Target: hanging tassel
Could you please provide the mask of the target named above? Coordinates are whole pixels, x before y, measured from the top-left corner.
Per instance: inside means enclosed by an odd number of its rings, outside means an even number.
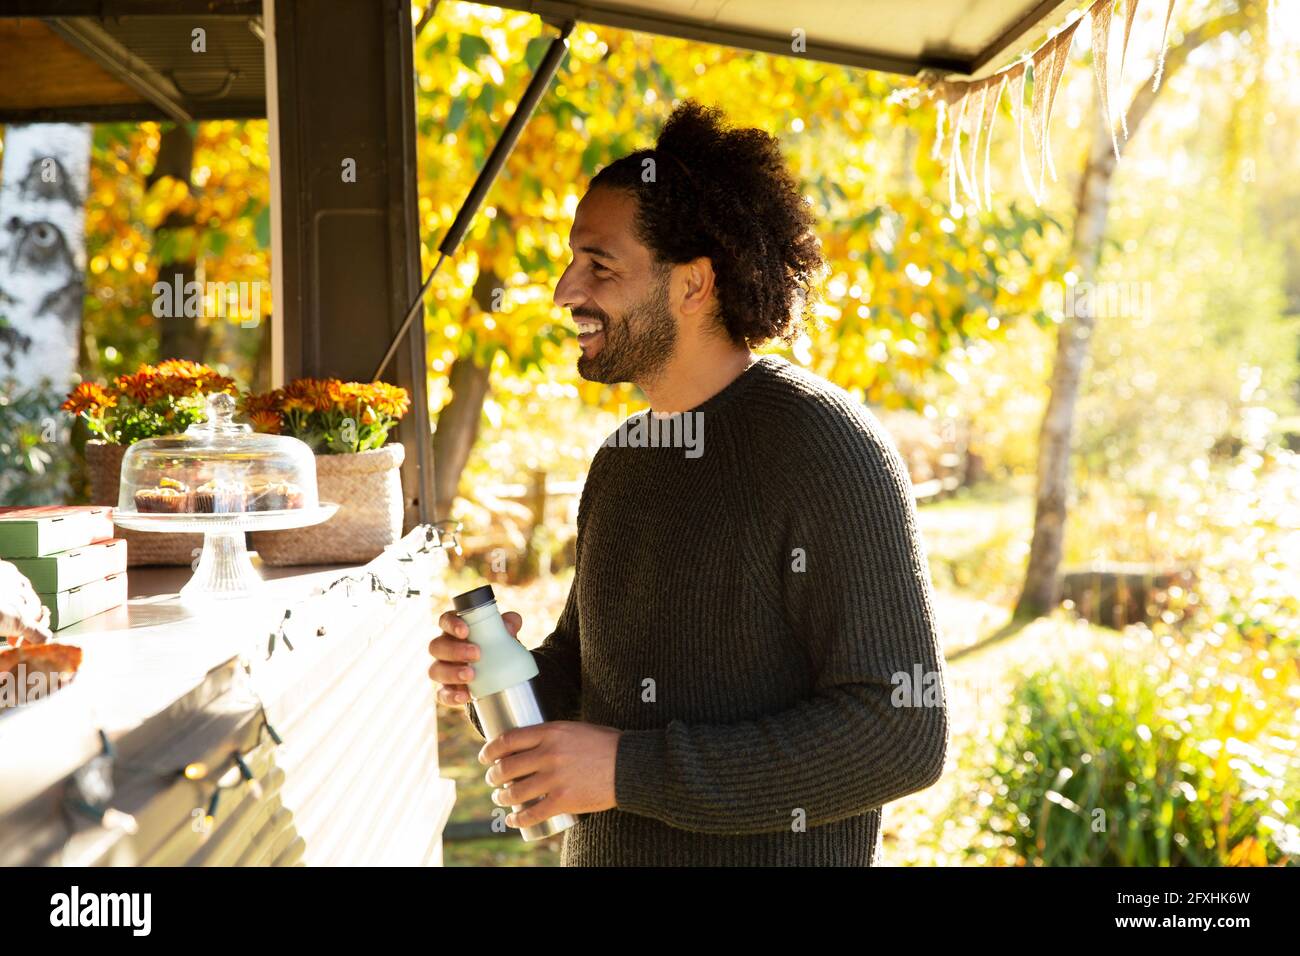
[[[969,177],[971,189],[970,198],[978,211],[981,207],[978,174],[979,144],[982,135],[988,95],[989,81],[980,81],[976,88],[979,92],[979,105],[972,111],[972,120],[974,127],[971,139],[971,147]]]
[[[1174,0],[1168,0],[1168,6],[1159,51],[1153,87],[1153,92],[1158,91],[1164,69],[1168,38],[1168,31],[1174,6]]]
[[[936,95],[939,99],[939,116],[936,134],[936,142],[932,152],[933,158],[938,159],[945,144],[957,136],[957,118],[955,106],[960,100],[967,84],[958,81],[954,82],[942,81],[935,86]],[[948,164],[950,203],[955,204],[955,171],[949,150]]]
[[[936,126],[934,142],[931,153],[931,159],[937,161],[942,156],[942,148],[945,137],[945,132],[947,116],[947,103],[940,89],[936,105]]]
[[[1111,136],[1113,147],[1117,160],[1119,156],[1118,143],[1113,119],[1110,111],[1108,91],[1108,51],[1114,0],[1098,0],[1089,11],[1092,29],[1092,50],[1095,72],[1099,83],[1100,108]]]
[[[1030,111],[1030,128],[1039,161],[1039,173],[1036,197],[1040,202],[1044,190],[1046,165],[1046,145],[1044,141],[1044,120],[1048,98],[1047,91],[1050,81],[1049,77],[1051,62],[1055,54],[1056,46],[1055,42],[1047,42],[1035,53],[1032,59],[1033,84]]]
[[[1049,85],[1047,92],[1047,102],[1043,130],[1047,163],[1054,182],[1058,180],[1051,147],[1050,134],[1050,123],[1055,97],[1061,81],[1074,34],[1083,20],[1079,18],[1063,29],[1052,44],[1055,51],[1051,61]]]
[[[1008,74],[1004,72],[994,78],[997,82],[996,92],[990,102],[986,104],[982,120],[982,126],[986,127],[984,135],[984,152],[983,175],[985,204],[986,208],[992,208],[990,183],[990,157],[993,127],[995,122],[998,108],[1008,81]]]
[[[1009,85],[1013,119],[1015,123],[1021,172],[1027,189],[1031,197],[1038,203],[1038,197],[1034,187],[1026,156],[1024,131],[1026,110],[1024,104],[1024,91],[1027,60],[1022,60],[1007,72]]]
[[[970,97],[970,83],[962,84],[960,101],[953,125],[950,156],[950,205],[957,206],[956,194],[956,181],[960,181],[964,193],[969,195],[972,191],[968,175],[962,157],[961,138]]]
[[[1123,90],[1122,83],[1123,79],[1128,45],[1132,28],[1136,15],[1139,0],[1125,0],[1125,19],[1122,42],[1119,74],[1116,81],[1116,88],[1123,100]],[[1121,101],[1120,112],[1120,122],[1124,138],[1127,140],[1129,135],[1126,119],[1126,107]]]

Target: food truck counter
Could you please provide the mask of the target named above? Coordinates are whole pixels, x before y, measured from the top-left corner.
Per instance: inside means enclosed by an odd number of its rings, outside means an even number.
[[[77,677],[48,697],[0,712],[0,865],[441,865],[441,834],[454,801],[454,782],[439,775],[434,687],[427,677],[427,648],[439,608],[450,604],[444,589],[447,555],[419,528],[364,567],[261,568],[266,585],[253,597],[188,606],[176,593],[189,577],[189,568],[136,568],[128,572],[129,603],[57,632],[57,641],[79,645],[84,655]]]

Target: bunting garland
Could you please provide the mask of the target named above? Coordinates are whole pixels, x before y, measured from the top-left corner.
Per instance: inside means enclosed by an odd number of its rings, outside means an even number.
[[[1012,118],[1016,125],[1020,165],[1026,187],[1032,196],[1037,199],[1029,169],[1024,146],[1024,98],[1025,76],[1027,69],[1025,61],[1020,61],[1008,73],[1012,106]]]
[[[1044,182],[1046,167],[1046,150],[1044,145],[1045,131],[1050,131],[1050,118],[1047,111],[1048,101],[1047,86],[1050,81],[1051,63],[1056,53],[1056,40],[1050,40],[1033,55],[1031,62],[1033,85],[1031,93],[1030,128],[1032,138],[1038,158],[1038,174],[1035,200],[1040,203],[1044,190]]]
[[[1125,0],[1125,22],[1122,42],[1120,64],[1120,77],[1122,78],[1125,66],[1127,50],[1131,33],[1132,26],[1135,19],[1138,0]],[[1129,136],[1126,119],[1127,109],[1121,104],[1120,119],[1125,140]]]
[[[1113,4],[1102,3],[1091,10],[1092,46],[1094,69],[1099,85],[1099,105],[1109,130],[1116,159],[1119,159],[1119,148],[1113,120],[1108,101],[1107,58],[1113,10]]]
[[[1047,39],[1037,50],[997,73],[978,81],[942,80],[932,83],[930,91],[937,104],[937,124],[932,156],[936,159],[948,151],[950,205],[957,205],[958,186],[974,208],[991,207],[990,158],[993,126],[1005,91],[1009,91],[1012,120],[1015,124],[1022,177],[1035,203],[1041,203],[1049,171],[1054,182],[1058,178],[1052,153],[1050,130],[1053,108],[1075,33],[1083,22],[1082,14]],[[1117,2],[1124,3],[1124,21],[1116,89],[1122,84],[1130,36],[1140,0],[1094,0],[1085,13],[1090,18],[1094,71],[1099,85],[1100,107],[1109,129],[1116,158],[1121,154],[1110,100],[1109,57],[1111,30]],[[1174,0],[1168,0],[1152,88],[1158,90],[1163,71]],[[1036,182],[1026,155],[1024,129],[1027,117],[1038,167]],[[1118,111],[1123,137],[1128,138],[1126,106],[1121,102]],[[1029,107],[1024,101],[1026,74],[1033,74]],[[968,164],[962,146],[963,134],[970,139]],[[979,152],[983,146],[982,171]]]
[[[979,89],[979,103],[972,113],[977,120],[971,138],[970,165],[969,177],[976,208],[980,208],[980,199],[978,179],[978,171],[979,143],[984,123],[989,84],[980,84]]]
[[[1165,55],[1167,47],[1168,29],[1172,16],[1174,0],[1168,0],[1166,14],[1158,56],[1153,87],[1153,91],[1158,91],[1163,73],[1165,62]]]
[[[1064,28],[1057,36],[1054,45],[1054,54],[1047,86],[1047,95],[1048,99],[1047,114],[1049,121],[1058,89],[1063,76],[1074,34],[1082,22],[1081,18]],[[1048,166],[1054,183],[1058,179],[1047,129],[1045,127],[1044,134]],[[1109,2],[1109,0],[1098,0],[1102,3]]]
[[[981,126],[986,129],[984,139],[985,143],[983,165],[984,203],[986,208],[992,208],[990,181],[990,158],[993,127],[995,122],[998,108],[1008,81],[1007,73],[1003,73],[994,96],[987,104],[981,118]]]

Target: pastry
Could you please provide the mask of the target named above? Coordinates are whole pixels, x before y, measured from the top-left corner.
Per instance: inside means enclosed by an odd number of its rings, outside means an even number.
[[[79,668],[82,657],[82,648],[73,645],[53,643],[39,644],[25,643],[16,647],[0,650],[0,710],[47,696],[71,680]]]
[[[297,509],[303,507],[303,493],[299,486],[285,481],[272,481],[261,486],[254,500],[254,509],[262,511]]]
[[[183,513],[192,511],[192,495],[187,486],[173,479],[164,477],[159,481],[159,487],[139,490],[135,493],[134,498],[137,511],[155,513]]]
[[[199,486],[194,493],[194,510],[203,513],[237,513],[246,511],[246,488],[242,483],[235,481],[221,481],[213,480]]]

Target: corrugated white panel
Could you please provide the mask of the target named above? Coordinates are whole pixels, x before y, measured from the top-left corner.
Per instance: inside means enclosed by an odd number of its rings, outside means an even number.
[[[441,863],[441,833],[454,801],[454,782],[439,776],[434,688],[427,675],[427,644],[435,629],[435,599],[446,560],[442,554],[400,566],[422,594],[389,603],[378,593],[309,598],[294,608],[290,631],[293,651],[282,644],[269,659],[230,660],[213,670],[202,684],[123,742],[115,770],[114,808],[135,816],[138,833],[113,833],[86,820],[70,835],[61,820],[61,787],[21,806],[3,822],[28,821],[31,842],[15,841],[4,850],[12,862],[93,865],[436,865]],[[258,785],[252,787],[231,770],[233,753],[242,754]],[[212,773],[197,781],[182,778],[178,770],[195,761],[207,764]],[[210,829],[202,821],[218,779],[225,785]],[[285,742],[277,746],[263,727],[268,718]]]

